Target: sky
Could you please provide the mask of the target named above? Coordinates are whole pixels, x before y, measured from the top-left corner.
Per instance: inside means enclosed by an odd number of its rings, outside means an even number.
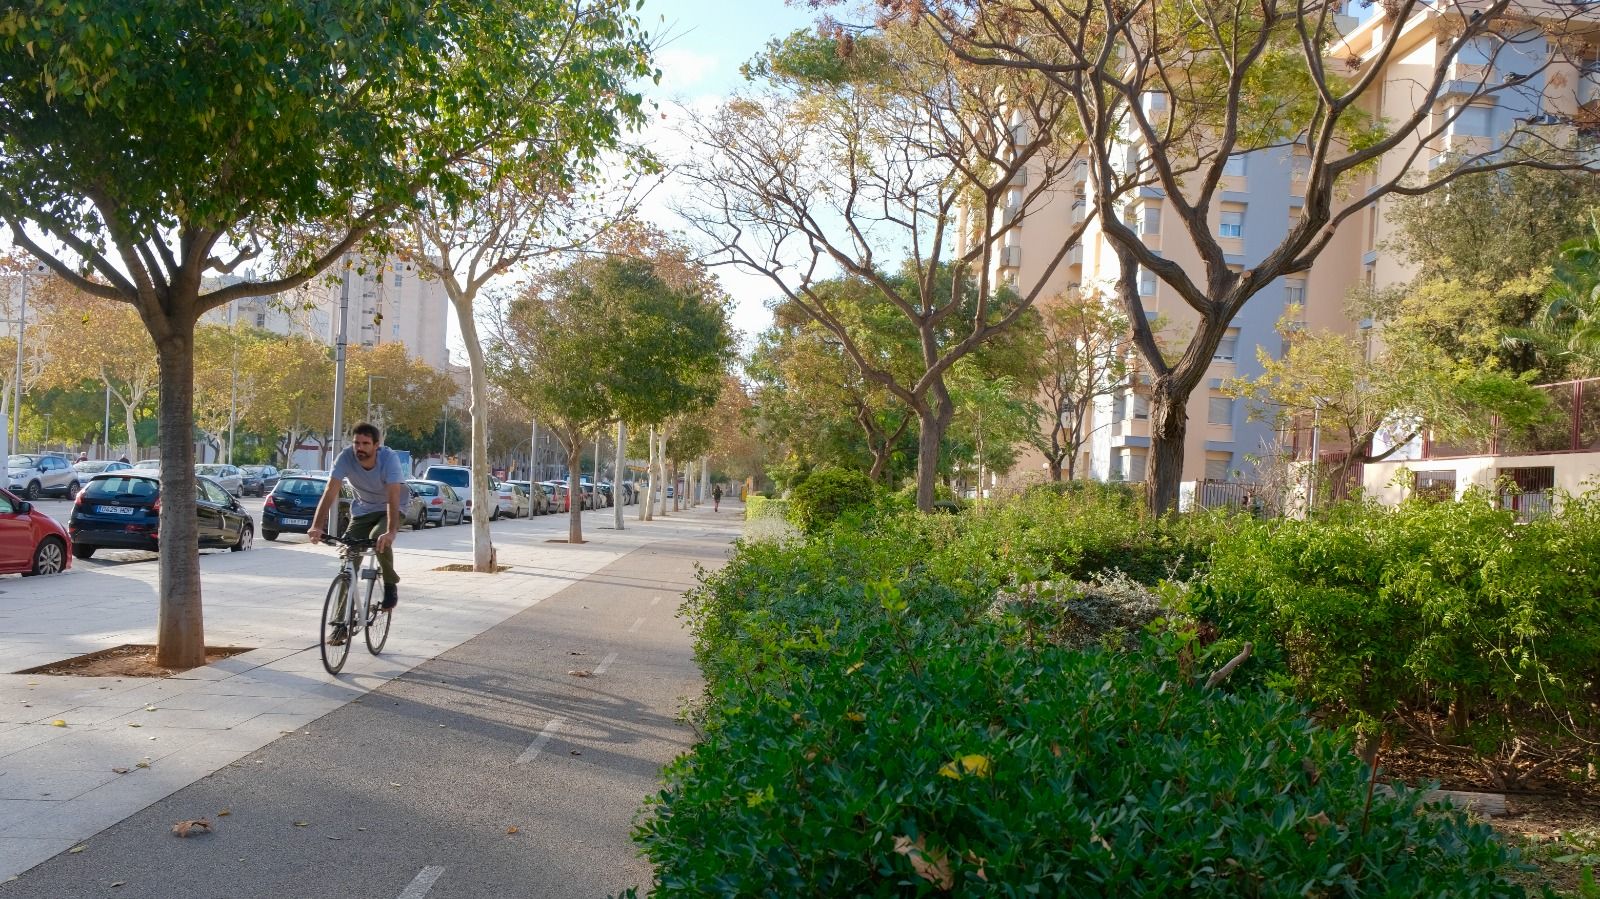
[[[646,0],[638,15],[645,30],[663,43],[654,60],[662,76],[659,84],[645,87],[646,98],[658,105],[643,141],[669,164],[689,150],[675,129],[681,108],[709,108],[746,84],[738,70],[773,38],[815,26],[816,12],[776,0]],[[722,265],[713,271],[735,302],[733,323],[743,346],[752,346],[755,336],[769,325],[772,318],[765,304],[776,292],[769,279]],[[645,218],[668,232],[687,232],[684,222],[671,210],[684,191],[682,184],[668,180],[653,192],[641,211]],[[453,361],[466,363],[455,315],[449,315],[448,342]]]

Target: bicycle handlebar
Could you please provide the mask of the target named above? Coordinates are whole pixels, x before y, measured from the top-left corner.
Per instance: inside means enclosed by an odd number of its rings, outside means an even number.
[[[324,542],[355,550],[363,550],[376,547],[376,539],[354,540],[330,534],[324,534],[321,539]]]

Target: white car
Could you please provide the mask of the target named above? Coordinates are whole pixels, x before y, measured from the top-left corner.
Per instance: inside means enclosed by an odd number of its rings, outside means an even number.
[[[158,474],[161,468],[161,463],[159,459],[147,459],[133,464],[133,469],[144,471],[156,471]]]
[[[104,472],[112,472],[131,468],[130,464],[119,461],[90,460],[74,463],[72,467],[76,474],[79,490],[95,475]]]
[[[472,518],[473,500],[471,469],[466,466],[436,464],[427,466],[418,479],[441,482],[451,486],[464,501],[464,517],[469,520]]]
[[[196,474],[210,479],[222,487],[230,496],[237,497],[241,496],[243,491],[243,473],[238,467],[228,464],[202,463],[195,466]]]
[[[490,485],[490,493],[497,498],[497,505],[495,517],[509,517],[514,518],[527,517],[527,498],[510,483],[491,478]]]
[[[15,454],[8,458],[8,485],[11,491],[28,500],[35,500],[44,493],[54,493],[71,498],[75,496],[79,487],[77,474],[66,460],[58,457],[38,454]]]

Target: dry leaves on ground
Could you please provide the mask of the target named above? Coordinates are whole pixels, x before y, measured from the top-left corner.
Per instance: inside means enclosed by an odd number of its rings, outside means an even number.
[[[927,848],[923,837],[919,835],[914,842],[904,835],[894,837],[895,852],[907,856],[915,873],[941,890],[951,890],[954,885],[954,877],[945,854],[937,850],[930,852]]]
[[[569,675],[582,678],[587,678],[592,676],[592,671],[585,669],[575,669],[568,672]]]
[[[197,832],[211,832],[212,828],[211,822],[206,819],[196,819],[177,822],[172,826],[172,833],[178,837],[188,837]]]

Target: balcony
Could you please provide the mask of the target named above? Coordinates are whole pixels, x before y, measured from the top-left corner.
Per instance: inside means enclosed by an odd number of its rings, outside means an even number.
[[[999,263],[1002,268],[1017,268],[1021,266],[1022,250],[1021,246],[1007,246],[1000,248]]]
[[[1600,378],[1541,386],[1551,397],[1552,412],[1543,422],[1518,430],[1497,428],[1489,439],[1462,441],[1447,441],[1428,439],[1423,446],[1423,459],[1438,459],[1471,456],[1508,456],[1600,452]]]

